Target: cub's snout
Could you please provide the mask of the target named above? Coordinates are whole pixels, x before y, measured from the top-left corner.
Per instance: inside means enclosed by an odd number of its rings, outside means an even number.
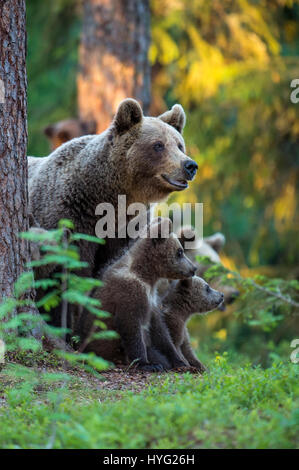
[[[187,278],[195,276],[197,270],[197,266],[191,262],[191,260],[184,254],[183,253],[182,260],[182,268],[183,266],[182,272],[182,276]]]

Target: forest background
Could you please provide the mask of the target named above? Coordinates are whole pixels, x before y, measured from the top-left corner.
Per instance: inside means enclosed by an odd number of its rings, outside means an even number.
[[[187,126],[184,134],[189,154],[199,165],[198,175],[189,190],[173,195],[170,202],[204,202],[204,236],[220,231],[225,234],[226,242],[221,258],[226,267],[239,270],[244,277],[259,274],[287,279],[297,279],[299,274],[298,255],[299,251],[297,206],[298,194],[297,180],[299,157],[298,137],[299,133],[298,104],[291,102],[291,81],[299,77],[299,5],[297,1],[283,0],[265,0],[257,2],[252,0],[218,0],[207,2],[203,0],[152,0],[150,4],[151,38],[149,52],[151,91],[148,114],[157,115],[178,102],[183,105],[187,114]],[[49,142],[43,132],[48,125],[70,118],[76,118],[82,110],[82,101],[80,51],[82,47],[82,24],[88,13],[79,0],[54,0],[50,2],[27,0],[28,56],[28,95],[29,155],[42,156],[50,152]],[[242,306],[236,302],[224,312],[215,312],[207,317],[194,319],[191,325],[194,347],[204,342],[208,348],[222,352],[228,350],[247,353],[255,363],[267,364],[269,356],[280,352],[286,356],[290,353],[290,341],[295,337],[295,317],[282,317],[274,308],[271,322],[259,322],[242,319]],[[124,62],[122,71],[123,75],[131,65]],[[108,113],[113,114],[115,103],[111,103]],[[99,87],[108,86],[99,79]],[[99,108],[99,120],[105,111]]]

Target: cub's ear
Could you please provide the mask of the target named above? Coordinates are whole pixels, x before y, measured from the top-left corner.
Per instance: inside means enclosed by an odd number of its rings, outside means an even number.
[[[209,245],[218,253],[224,245],[225,243],[225,236],[221,233],[216,233],[212,235],[212,236],[204,238],[204,241]]]
[[[114,126],[117,132],[117,133],[121,134],[126,132],[132,128],[135,125],[141,122],[143,117],[143,113],[141,108],[139,104],[135,99],[127,98],[120,103],[113,121]]]
[[[172,108],[171,110],[167,111],[158,117],[161,119],[161,120],[175,128],[178,132],[182,133],[183,130],[185,126],[186,120],[186,116],[184,110],[182,106],[178,104],[175,104]]]
[[[44,133],[48,138],[52,138],[54,134],[54,125],[50,125],[46,127],[43,132],[44,132]]]

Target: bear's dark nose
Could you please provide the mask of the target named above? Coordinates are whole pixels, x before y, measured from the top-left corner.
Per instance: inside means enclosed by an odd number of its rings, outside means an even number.
[[[184,164],[184,169],[186,176],[188,180],[192,180],[198,168],[198,166],[196,162],[192,160],[186,160]]]

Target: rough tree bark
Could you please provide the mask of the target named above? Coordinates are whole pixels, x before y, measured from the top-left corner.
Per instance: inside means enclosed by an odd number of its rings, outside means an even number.
[[[27,102],[26,97],[27,85],[25,59],[26,53],[25,8],[25,0],[1,0],[0,5],[0,79],[4,88],[4,102],[0,106],[0,292],[1,298],[12,295],[13,285],[29,258],[28,243],[18,237],[19,232],[28,230],[27,207],[27,160],[26,156],[27,140]]]
[[[25,268],[25,264],[30,258],[28,243],[17,236],[20,232],[28,230],[28,185],[27,162],[27,91],[26,60],[26,35],[25,0],[0,0],[0,156],[0,300],[6,297],[13,296],[14,283]],[[56,348],[64,349],[65,345],[63,341],[44,332],[45,328],[45,324],[36,308],[32,306],[30,310],[34,315],[38,315],[38,322],[32,330],[32,335],[39,339],[44,334],[45,346],[50,349]]]
[[[150,68],[148,60],[148,51],[150,40],[150,21],[149,0],[84,0],[83,9],[83,27],[79,55],[80,69],[78,79],[78,96],[79,116],[82,121],[91,124],[96,122],[96,132],[101,132],[107,128],[110,123],[119,102],[126,97],[133,97],[141,102],[145,113],[149,111],[150,99]]]

